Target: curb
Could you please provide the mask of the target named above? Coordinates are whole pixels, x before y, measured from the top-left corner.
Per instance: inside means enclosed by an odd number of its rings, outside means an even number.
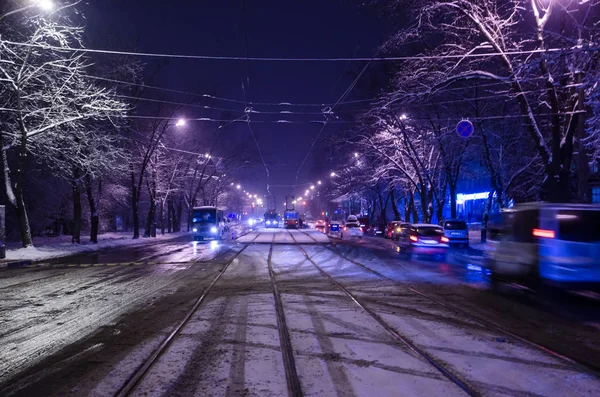
[[[8,269],[25,267],[30,266],[35,262],[31,260],[22,260],[20,261],[6,262],[0,263],[0,269]]]

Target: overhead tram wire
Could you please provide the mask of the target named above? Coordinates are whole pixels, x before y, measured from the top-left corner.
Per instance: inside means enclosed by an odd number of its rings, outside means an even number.
[[[246,101],[206,94],[203,94],[148,85],[141,83],[130,82],[92,75],[86,73],[84,77],[102,81],[111,82],[124,85],[135,86],[161,91],[176,93],[184,95],[202,97],[226,102],[237,103],[246,105]],[[325,107],[334,105],[334,103],[302,103],[280,102],[250,102],[249,105],[264,106],[307,107]],[[385,98],[375,97],[361,100],[343,101],[339,102],[337,106],[347,105],[370,102],[377,102]],[[436,94],[450,91],[465,90],[473,88],[469,86],[461,87],[445,88],[428,93],[421,93],[418,95],[423,95]],[[478,85],[478,88],[486,88],[498,86],[508,86],[512,81],[510,80],[496,82]],[[518,81],[526,83],[536,80],[546,80],[546,77],[533,77],[535,78],[521,79]],[[567,86],[557,86],[556,88],[576,87],[574,84]],[[60,73],[71,74],[69,71],[55,70]],[[51,66],[44,66],[41,68],[50,70]],[[315,112],[312,114],[323,114]],[[259,112],[263,114],[268,112]],[[136,100],[142,98],[135,98]]]
[[[228,56],[196,55],[155,53],[99,49],[52,46],[50,45],[2,40],[1,43],[7,45],[46,49],[46,50],[67,51],[143,57],[187,59],[223,61],[236,61],[245,60],[255,62],[357,62],[361,61],[380,62],[416,60],[430,60],[453,59],[478,58],[503,56],[557,53],[580,52],[598,51],[600,48],[596,47],[574,48],[556,48],[510,51],[466,54],[407,56],[375,57],[360,57],[356,58],[340,57],[304,58],[294,57],[290,58],[280,57],[250,57]]]
[[[331,108],[331,112],[333,112],[335,108],[344,98],[348,96],[351,91],[355,86],[366,70],[372,62],[371,59],[363,68],[354,80],[346,90],[334,104]],[[312,141],[308,151],[297,170],[296,175],[295,181],[297,185],[300,170],[308,158],[315,144],[320,138],[327,124],[328,120],[326,116],[326,121],[317,135],[316,139]],[[375,56],[379,53],[380,49],[377,49],[374,55]]]
[[[271,194],[269,186],[270,172],[265,160],[254,130],[252,129],[250,115],[252,108],[248,106],[246,88],[244,85],[243,76],[242,79],[242,89],[244,102],[246,106],[245,111],[247,119],[247,126],[250,133],[255,143],[260,157],[266,172],[266,189],[269,194]],[[246,26],[244,0],[241,0],[243,25],[245,62],[246,74],[246,80],[248,88],[248,92],[250,89],[250,80],[248,64],[248,50],[247,41]]]

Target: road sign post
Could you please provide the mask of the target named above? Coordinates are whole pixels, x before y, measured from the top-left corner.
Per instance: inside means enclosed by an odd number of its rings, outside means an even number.
[[[472,135],[474,131],[474,127],[472,123],[468,120],[461,120],[457,125],[456,130],[458,135],[462,138],[468,138]]]

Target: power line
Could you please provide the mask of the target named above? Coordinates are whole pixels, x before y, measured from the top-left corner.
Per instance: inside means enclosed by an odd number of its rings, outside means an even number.
[[[528,55],[544,53],[564,53],[578,51],[598,51],[598,47],[576,48],[555,48],[513,51],[481,53],[437,55],[404,56],[382,57],[360,57],[356,58],[340,57],[306,58],[292,57],[293,58],[275,57],[250,57],[174,54],[139,52],[98,49],[84,48],[64,47],[41,44],[7,41],[1,41],[1,43],[8,45],[39,48],[48,50],[67,51],[71,51],[117,55],[146,57],[163,58],[192,59],[200,60],[233,61],[245,60],[255,62],[350,62],[368,61],[373,62],[396,61],[423,60],[459,59],[472,58],[479,58],[518,55]]]

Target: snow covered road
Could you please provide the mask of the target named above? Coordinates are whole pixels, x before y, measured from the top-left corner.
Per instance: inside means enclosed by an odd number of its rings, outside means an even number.
[[[116,395],[135,373],[141,373],[129,396],[271,396],[292,395],[321,396],[457,396],[466,395],[503,396],[600,396],[600,381],[594,373],[476,320],[481,318],[585,363],[594,363],[600,349],[598,332],[581,321],[570,320],[528,303],[491,294],[481,273],[477,276],[446,263],[402,260],[383,239],[351,242],[332,240],[315,230],[258,229],[232,242],[200,245],[178,240],[147,251],[157,264],[148,265],[71,268],[54,267],[0,272],[0,345],[0,395],[51,395]],[[125,252],[108,257],[87,258],[97,264],[109,259],[128,261],[142,253]],[[188,312],[190,316],[162,351],[158,349]],[[139,371],[155,351],[158,356],[143,374]],[[288,387],[293,376],[299,380],[300,393]],[[282,302],[284,324],[275,309],[277,298]],[[209,292],[195,311],[189,311],[202,293]],[[282,355],[288,352],[296,367],[290,369]],[[287,351],[281,335],[288,335],[292,351]],[[206,289],[222,270],[222,275],[210,290]],[[268,271],[271,265],[276,285],[275,290]]]

